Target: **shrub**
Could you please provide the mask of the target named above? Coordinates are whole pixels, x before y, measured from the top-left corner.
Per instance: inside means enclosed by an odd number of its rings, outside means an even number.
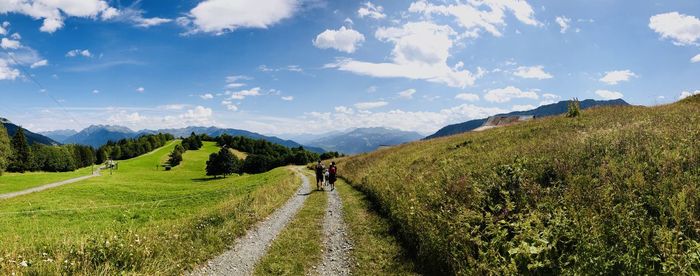
[[[566,117],[572,118],[580,116],[581,109],[580,106],[580,101],[576,98],[575,98],[568,102],[568,109],[566,115]]]

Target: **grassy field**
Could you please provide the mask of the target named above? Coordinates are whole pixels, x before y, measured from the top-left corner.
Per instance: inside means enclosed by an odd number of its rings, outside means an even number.
[[[288,168],[279,168],[264,174],[237,176],[212,180],[205,176],[204,167],[209,154],[218,150],[214,143],[206,143],[199,151],[187,151],[183,156],[184,161],[170,172],[155,168],[172,150],[175,142],[146,155],[121,162],[112,176],[106,173],[99,177],[33,194],[0,201],[0,274],[21,273],[56,274],[111,274],[122,271],[144,274],[177,274],[221,252],[251,225],[268,215],[287,200],[299,186],[300,180]]]
[[[323,220],[327,204],[327,197],[324,192],[312,191],[309,195],[302,208],[295,217],[279,235],[270,247],[266,255],[256,266],[255,271],[255,275],[308,275],[314,272],[313,266],[319,263],[322,255],[323,225]]]
[[[0,194],[18,191],[55,182],[61,181],[78,177],[92,174],[92,167],[88,167],[69,172],[52,173],[50,172],[38,172],[16,173],[3,173],[0,177]]]
[[[233,149],[229,149],[230,152],[234,154],[237,158],[243,160],[247,158],[247,154],[243,152]]]
[[[348,228],[348,233],[353,245],[352,255],[353,265],[351,272],[354,275],[419,275],[414,270],[414,264],[392,234],[390,223],[373,210],[373,206],[363,193],[352,188],[342,180],[337,180],[336,187],[343,203],[344,220]]]
[[[694,96],[675,104],[653,107],[609,107],[586,110],[577,118],[554,117],[540,119],[512,126],[418,142],[348,158],[340,162],[339,171],[351,184],[367,194],[396,227],[398,235],[416,256],[421,269],[432,273],[469,275],[489,274],[696,274],[700,272],[700,129],[700,96]]]

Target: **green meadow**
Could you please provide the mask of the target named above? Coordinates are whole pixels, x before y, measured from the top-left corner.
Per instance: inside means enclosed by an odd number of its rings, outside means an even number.
[[[279,168],[266,173],[214,179],[205,176],[205,163],[210,154],[219,150],[214,143],[206,142],[200,150],[183,153],[184,162],[167,172],[159,167],[179,141],[175,141],[148,154],[119,162],[119,168],[112,173],[103,170],[102,176],[44,191],[0,201],[0,274],[17,273],[62,274],[112,274],[118,271],[148,274],[178,274],[221,252],[251,225],[268,215],[286,201],[299,186],[300,181],[289,168]],[[13,181],[21,181],[21,177],[30,178],[38,184],[45,184],[32,174],[14,176]],[[58,179],[57,175],[47,176],[47,181]]]
[[[429,274],[484,275],[550,274],[653,275],[657,274],[696,275],[700,270],[700,107],[700,94],[673,104],[651,107],[636,106],[596,108],[584,111],[576,118],[556,116],[505,127],[412,143],[348,158],[339,161],[339,173],[352,185],[365,193],[391,222],[398,236],[416,258],[419,269]]]
[[[13,192],[27,189],[51,183],[88,175],[92,174],[93,167],[87,167],[71,172],[62,172],[58,173],[52,172],[38,172],[16,173],[3,173],[0,177],[0,194]],[[97,165],[93,168],[97,169]]]

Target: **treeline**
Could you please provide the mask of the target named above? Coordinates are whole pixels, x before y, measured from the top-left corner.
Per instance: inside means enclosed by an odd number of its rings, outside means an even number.
[[[181,144],[175,146],[173,150],[169,156],[168,166],[174,167],[180,164],[183,159],[182,156],[183,153],[188,150],[198,150],[203,146],[202,137],[198,136],[193,131],[190,136],[182,139]]]
[[[22,173],[34,171],[61,172],[71,171],[92,165],[104,163],[109,158],[116,160],[127,159],[141,155],[162,146],[168,141],[175,138],[169,134],[146,135],[138,138],[124,139],[114,142],[110,142],[96,150],[90,146],[78,145],[70,145],[52,146],[35,143],[30,146],[24,132],[24,128],[19,128],[14,136],[10,139],[5,128],[0,125],[0,173],[5,171]]]
[[[253,174],[265,172],[277,167],[293,164],[294,165],[304,165],[314,161],[319,160],[320,156],[301,147],[290,148],[263,140],[258,140],[240,136],[231,136],[227,134],[222,134],[221,136],[214,138],[218,145],[224,149],[218,153],[212,154],[206,166],[214,168],[226,168],[222,170],[213,169],[217,172],[224,171],[224,174],[215,173],[210,175],[222,175],[234,173],[240,174],[245,173]],[[233,149],[247,153],[249,155],[243,161],[239,160],[228,151],[228,149]],[[220,164],[227,161],[230,164]],[[230,173],[229,167],[233,171]]]
[[[174,135],[160,133],[158,134],[152,134],[146,135],[136,138],[132,138],[122,139],[116,142],[110,141],[106,144],[98,148],[96,156],[97,163],[101,164],[102,163],[110,158],[113,160],[123,160],[133,158],[149,152],[164,145],[170,140],[174,140]]]
[[[91,146],[75,145],[49,146],[36,143],[30,146],[22,128],[19,128],[14,136],[8,141],[6,130],[3,127],[0,131],[0,147],[3,153],[0,162],[0,172],[6,170],[10,172],[46,171],[51,172],[60,172],[71,171],[94,164],[96,159],[95,151]]]

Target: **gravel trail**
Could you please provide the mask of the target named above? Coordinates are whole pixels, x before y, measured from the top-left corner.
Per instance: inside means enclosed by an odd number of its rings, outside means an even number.
[[[270,245],[277,236],[292,219],[301,208],[310,191],[309,179],[297,168],[296,172],[302,180],[302,185],[294,196],[286,202],[284,206],[277,210],[266,219],[247,232],[245,236],[238,238],[231,249],[210,261],[207,265],[190,273],[190,275],[252,275],[256,264],[266,253]]]
[[[7,199],[19,196],[41,191],[52,188],[58,187],[64,185],[73,183],[94,177],[100,176],[100,169],[97,169],[90,175],[74,178],[58,182],[56,182],[28,189],[4,194],[0,194],[0,199]]]
[[[347,228],[343,219],[343,207],[342,202],[336,189],[332,191],[328,192],[328,205],[324,219],[323,227],[324,235],[324,253],[322,261],[317,270],[318,275],[350,275],[350,252],[353,246],[347,236]]]

